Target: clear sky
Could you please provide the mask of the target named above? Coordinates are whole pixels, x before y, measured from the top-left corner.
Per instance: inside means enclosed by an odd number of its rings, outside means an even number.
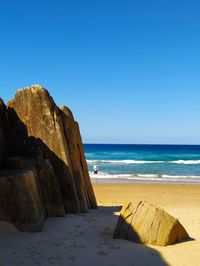
[[[13,98],[16,89],[35,84],[40,84],[49,90],[58,105],[66,105],[71,108],[80,125],[84,142],[89,143],[177,143],[200,144],[200,2],[191,0],[148,0],[144,1],[110,0],[72,1],[64,0],[37,0],[31,1],[7,0],[0,2],[0,96],[6,101]]]

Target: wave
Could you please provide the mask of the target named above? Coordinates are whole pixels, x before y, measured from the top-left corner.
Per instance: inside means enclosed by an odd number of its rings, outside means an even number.
[[[185,175],[187,176],[181,175],[168,175],[150,174],[112,174],[104,172],[99,172],[99,174],[93,174],[93,172],[89,172],[90,178],[95,179],[119,179],[123,180],[150,181],[172,181],[177,182],[181,181],[190,182],[196,182],[200,183],[200,176],[192,175]]]
[[[166,161],[154,161],[136,160],[87,160],[88,165],[89,164],[100,163],[105,163],[122,164],[155,164],[159,163],[174,164],[180,164],[191,165],[195,165],[200,164],[200,160],[184,160]]]
[[[200,160],[178,160],[174,161],[171,161],[171,163],[180,164],[200,164]]]
[[[121,164],[143,164],[158,163],[163,163],[166,161],[153,161],[137,160],[87,160],[88,163],[106,163]]]

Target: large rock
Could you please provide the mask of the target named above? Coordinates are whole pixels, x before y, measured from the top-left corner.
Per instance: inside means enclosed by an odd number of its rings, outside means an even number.
[[[25,157],[11,157],[6,160],[6,167],[9,169],[25,169],[29,168],[33,171],[37,179],[38,187],[42,206],[44,214],[48,216],[64,216],[65,212],[59,184],[55,176],[53,171],[52,166],[48,159],[43,158],[41,153],[39,152],[36,160]]]
[[[23,122],[27,129],[28,135],[40,140],[40,144],[35,140],[34,146],[38,145],[44,155],[44,157],[50,160],[58,180],[59,181],[63,199],[66,212],[79,212],[80,208],[72,172],[68,147],[63,127],[62,116],[58,107],[57,107],[47,91],[39,86],[31,86],[33,87],[18,90],[13,101],[9,103],[9,106],[13,108],[20,120]]]
[[[164,246],[173,244],[189,238],[188,234],[184,228],[177,219],[172,216],[160,208],[158,208],[151,204],[145,201],[141,201],[136,203],[130,203],[124,206],[120,214],[114,233],[114,238],[123,238],[135,242],[155,245]]]
[[[87,211],[89,207],[96,208],[97,206],[96,201],[88,174],[88,169],[85,170],[86,162],[82,150],[78,148],[79,144],[82,143],[80,135],[78,132],[76,123],[73,118],[72,114],[69,115],[69,109],[63,107],[62,110],[56,106],[52,98],[46,90],[38,85],[36,85],[29,88],[18,90],[15,96],[15,100],[9,102],[10,112],[15,112],[20,122],[15,123],[21,136],[23,136],[22,130],[19,124],[23,123],[27,131],[29,139],[31,136],[34,143],[30,146],[38,147],[42,152],[44,158],[49,160],[52,165],[54,172],[59,183],[66,212],[70,213],[73,212]],[[30,152],[30,148],[27,148],[30,157],[31,156]],[[18,146],[17,148],[17,153],[20,153]],[[13,122],[17,118],[11,119]],[[17,132],[16,126],[14,132]],[[19,146],[22,147],[23,143]],[[13,147],[17,145],[12,145]]]
[[[89,176],[80,133],[78,125],[71,112],[67,107],[58,108],[54,102],[48,91],[38,85],[34,85],[17,91],[14,100],[9,101],[6,107],[0,99],[0,170],[7,170],[8,174],[4,171],[0,176],[0,190],[2,193],[0,197],[0,220],[5,220],[15,223],[20,230],[41,230],[43,217],[50,216],[63,216],[67,213],[73,213],[86,212],[90,208],[96,208],[97,204]],[[32,210],[26,218],[23,211],[24,199],[27,199],[27,203],[31,206],[28,210]],[[7,200],[9,206],[9,212],[6,206]],[[11,189],[14,184],[15,190]],[[13,200],[8,201],[8,197]]]
[[[6,111],[6,107],[1,98],[0,99],[0,166],[1,168],[4,163],[5,159],[7,155],[7,147],[6,130],[6,119],[5,115]]]
[[[80,206],[81,211],[87,211],[87,209],[91,207],[96,208],[96,201],[94,195],[94,194],[90,180],[89,175],[87,175],[88,171],[85,171],[85,165],[86,161],[84,155],[83,148],[81,147],[82,143],[80,134],[78,126],[78,123],[74,120],[73,115],[69,108],[62,106],[61,108],[63,120],[64,129],[67,142],[69,151],[69,154],[71,161],[72,170],[75,182],[76,189]]]
[[[28,232],[40,231],[42,230],[45,217],[43,211],[37,183],[37,179],[34,173],[30,168],[25,170],[21,170],[1,171],[0,174],[0,220],[8,222],[15,224],[18,229],[22,231],[30,231]]]
[[[80,163],[82,168],[84,180],[86,185],[86,193],[88,198],[89,204],[89,208],[93,208],[93,209],[97,208],[97,204],[95,196],[92,185],[90,180],[89,171],[88,173],[88,168],[85,156],[84,149],[81,137],[79,126],[77,122],[75,122],[75,124],[77,132],[77,141],[78,139],[77,147],[79,151],[80,155]]]

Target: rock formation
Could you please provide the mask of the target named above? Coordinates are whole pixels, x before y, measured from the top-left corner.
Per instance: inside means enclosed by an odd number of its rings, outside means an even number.
[[[123,207],[119,217],[117,225],[114,232],[114,238],[123,238],[135,242],[156,245],[161,246],[165,246],[173,244],[189,238],[188,234],[184,228],[177,219],[173,217],[162,209],[158,208],[151,204],[145,201],[141,201],[134,204],[130,203]]]
[[[34,231],[41,230],[44,220],[46,216],[63,216],[67,213],[72,213],[87,212],[89,208],[96,208],[97,206],[95,197],[89,176],[80,133],[78,125],[74,119],[71,111],[66,107],[58,108],[48,91],[38,85],[34,85],[17,91],[14,100],[9,101],[6,107],[1,99],[0,102],[0,191],[4,191],[0,196],[0,220],[8,221],[14,223],[20,230],[27,231]],[[8,201],[8,197],[13,200]]]
[[[6,121],[5,112],[6,108],[5,104],[4,104],[2,99],[0,97],[0,167],[2,166],[4,162],[7,155],[7,148],[6,131]]]
[[[45,217],[44,213],[42,208],[41,201],[38,189],[36,177],[31,169],[25,169],[21,170],[0,171],[0,200],[1,204],[0,215],[0,220],[6,221],[15,224],[18,229],[22,231],[41,231]]]

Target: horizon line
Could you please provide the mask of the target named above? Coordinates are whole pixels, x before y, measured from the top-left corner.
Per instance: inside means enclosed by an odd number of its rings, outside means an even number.
[[[189,146],[200,146],[200,144],[177,144],[173,143],[169,144],[165,143],[82,143],[85,145],[177,145],[184,146],[182,145]]]

